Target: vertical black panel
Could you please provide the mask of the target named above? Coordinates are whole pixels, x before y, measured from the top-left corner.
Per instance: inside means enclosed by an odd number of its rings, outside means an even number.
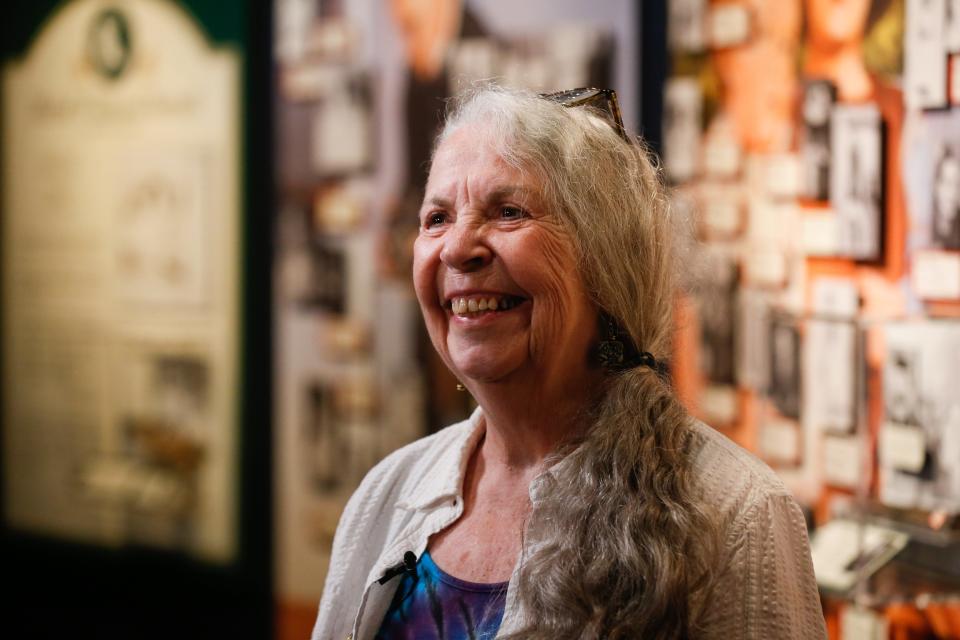
[[[667,0],[643,0],[639,5],[641,63],[640,68],[640,98],[639,131],[653,150],[659,155],[662,151],[662,133],[663,89],[669,66],[669,54],[667,46]]]

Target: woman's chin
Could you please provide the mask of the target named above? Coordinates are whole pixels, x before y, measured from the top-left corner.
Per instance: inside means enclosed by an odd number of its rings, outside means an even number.
[[[489,355],[479,354],[469,354],[471,355],[452,358],[454,369],[460,379],[484,383],[490,383],[502,381],[519,368],[519,363],[513,362],[508,358],[504,358],[502,354],[493,354]]]

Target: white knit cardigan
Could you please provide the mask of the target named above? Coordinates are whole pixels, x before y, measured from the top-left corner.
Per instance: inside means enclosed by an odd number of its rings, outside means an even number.
[[[719,563],[719,581],[701,619],[702,638],[737,639],[826,639],[825,626],[813,572],[804,518],[795,502],[780,480],[766,465],[708,426],[695,422],[696,443],[694,467],[706,499],[718,508],[728,526]],[[346,506],[336,532],[329,569],[312,640],[345,639],[370,640],[377,632],[400,579],[394,578],[381,585],[378,581],[388,569],[401,563],[407,550],[421,556],[430,536],[452,524],[463,512],[462,488],[467,462],[484,431],[480,408],[470,418],[395,451],[369,472]],[[500,634],[515,629],[522,623],[516,599],[517,568],[510,581]],[[530,496],[535,506],[538,482],[531,483]]]

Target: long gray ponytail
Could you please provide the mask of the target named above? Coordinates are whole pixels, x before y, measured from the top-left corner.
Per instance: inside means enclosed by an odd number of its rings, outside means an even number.
[[[716,528],[694,485],[690,452],[694,445],[690,419],[670,387],[652,368],[640,367],[610,374],[602,396],[583,419],[590,423],[581,441],[567,444],[561,455],[565,461],[548,474],[527,528],[518,593],[524,627],[510,638],[680,638],[692,634],[699,597],[710,581],[710,560],[715,552]],[[454,106],[439,140],[464,124],[481,124],[501,156],[519,170],[537,172],[547,201],[574,239],[584,279],[598,307],[614,319],[639,348],[662,360],[669,354],[676,274],[673,263],[676,234],[658,172],[641,144],[627,144],[603,121],[583,109],[566,109],[530,93],[486,87],[464,96]]]

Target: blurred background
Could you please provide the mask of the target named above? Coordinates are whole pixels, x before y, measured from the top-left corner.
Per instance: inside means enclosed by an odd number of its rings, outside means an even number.
[[[339,513],[366,471],[390,451],[466,416],[474,406],[428,345],[410,282],[411,249],[431,145],[447,99],[479,79],[545,91],[591,86],[616,88],[628,129],[641,134],[659,158],[676,215],[691,219],[697,235],[686,254],[689,283],[677,304],[673,382],[690,411],[760,457],[782,476],[808,514],[816,571],[831,638],[960,638],[960,26],[960,0],[263,0],[16,0],[5,4],[2,32],[2,231],[0,235],[0,389],[3,610],[0,633],[6,637],[185,638],[306,638],[312,628]]]

